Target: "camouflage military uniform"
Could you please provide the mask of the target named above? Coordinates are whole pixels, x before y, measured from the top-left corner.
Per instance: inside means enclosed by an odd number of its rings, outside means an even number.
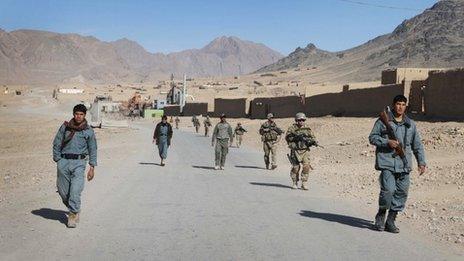
[[[212,145],[216,144],[215,147],[215,169],[223,169],[225,165],[226,157],[228,153],[229,142],[233,135],[232,129],[230,125],[225,121],[223,122],[219,122],[215,127],[212,134]]]
[[[200,126],[200,122],[198,118],[195,116],[193,116],[192,119],[193,127],[194,125],[196,133],[200,132],[199,131]]]
[[[259,131],[263,144],[264,156],[264,160],[267,168],[269,168],[270,163],[273,169],[277,167],[276,162],[276,155],[277,147],[276,145],[283,131],[277,127],[275,122],[266,121],[266,122],[262,124]]]
[[[296,123],[289,127],[285,138],[291,151],[290,154],[290,158],[292,162],[291,177],[295,186],[299,180],[299,173],[302,164],[301,176],[301,180],[304,185],[308,180],[309,176],[309,172],[312,168],[310,164],[310,157],[309,152],[311,146],[316,144],[315,141],[315,137],[312,132],[308,125],[304,124],[300,128]]]
[[[236,146],[239,147],[241,146],[243,138],[244,133],[247,132],[241,125],[237,125],[234,131],[235,136],[236,140]]]
[[[204,121],[205,135],[205,137],[209,136],[209,130],[212,125],[211,121],[209,117],[210,116],[207,116]]]

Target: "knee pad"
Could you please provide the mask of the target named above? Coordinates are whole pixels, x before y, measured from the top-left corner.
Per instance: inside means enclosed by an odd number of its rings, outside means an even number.
[[[300,166],[292,166],[291,173],[298,174],[300,169]]]
[[[302,173],[306,174],[310,174],[309,173],[312,168],[310,164],[306,164],[302,166],[304,167],[303,168]]]

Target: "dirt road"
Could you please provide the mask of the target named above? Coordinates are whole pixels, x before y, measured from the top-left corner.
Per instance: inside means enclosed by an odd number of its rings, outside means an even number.
[[[166,167],[160,167],[151,142],[152,124],[139,122],[130,141],[113,139],[106,144],[99,144],[103,148],[116,148],[114,153],[101,155],[95,181],[86,184],[83,196],[83,206],[80,225],[74,230],[65,227],[65,209],[61,204],[52,182],[42,189],[48,193],[24,193],[15,204],[4,206],[0,214],[0,260],[252,260],[392,260],[450,260],[462,258],[446,252],[428,240],[417,237],[404,226],[400,235],[376,232],[369,229],[372,217],[365,205],[359,205],[332,196],[331,188],[316,179],[311,180],[310,191],[290,190],[287,165],[280,165],[276,171],[264,171],[261,152],[248,148],[231,148],[225,171],[212,171],[213,152],[209,139],[187,131],[176,131]]]

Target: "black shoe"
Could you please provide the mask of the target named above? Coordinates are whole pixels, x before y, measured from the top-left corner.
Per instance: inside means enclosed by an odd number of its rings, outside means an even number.
[[[374,229],[378,231],[384,231],[385,229],[385,222],[386,210],[384,209],[379,209],[378,212],[375,217]]]
[[[267,162],[266,167],[266,169],[270,170],[269,169],[269,164]]]
[[[388,214],[388,215],[385,226],[385,231],[393,233],[399,233],[400,231],[398,227],[396,227],[395,222],[397,215],[397,213],[399,212],[390,210]]]

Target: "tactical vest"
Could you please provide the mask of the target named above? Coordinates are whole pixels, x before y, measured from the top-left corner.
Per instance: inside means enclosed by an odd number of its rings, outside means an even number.
[[[293,125],[289,130],[287,135],[291,135],[294,134],[295,136],[299,136],[299,135],[303,136],[309,140],[309,141],[313,141],[314,137],[311,130],[308,126],[305,125],[300,128],[299,128],[295,125]],[[308,142],[301,140],[297,140],[299,141],[293,141],[288,144],[289,148],[293,150],[309,150],[311,146],[308,146]]]
[[[262,126],[263,129],[269,129],[269,131],[265,131],[262,136],[262,141],[266,142],[269,141],[277,141],[279,134],[276,129],[278,129],[275,123],[274,123],[270,125],[268,123],[264,123]]]

